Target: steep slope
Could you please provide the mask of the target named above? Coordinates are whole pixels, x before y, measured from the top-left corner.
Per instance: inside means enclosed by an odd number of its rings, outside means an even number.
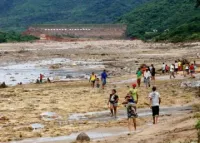
[[[181,32],[179,28],[179,33],[184,33],[185,30],[190,31],[185,27],[191,27],[190,24],[196,25],[196,29],[197,31],[194,30],[187,34],[191,34],[194,32],[199,33],[200,33],[198,26],[199,27],[200,27],[200,23],[198,19],[200,19],[200,10],[199,8],[195,8],[195,1],[193,0],[181,0],[183,1],[177,0],[153,0],[148,2],[120,18],[119,20],[120,22],[129,24],[127,31],[127,35],[130,37],[137,37],[145,39],[149,39],[158,35],[159,35],[165,31],[165,37],[167,32],[169,33],[169,32],[173,33],[173,31],[177,30],[178,27],[183,27]],[[175,31],[174,36],[176,36]]]
[[[63,23],[111,23],[119,17],[133,9],[139,5],[149,0],[122,0],[124,1],[118,0],[3,0],[0,4],[0,29],[12,29],[16,30],[23,29],[28,26],[32,24],[56,23],[60,24]]]

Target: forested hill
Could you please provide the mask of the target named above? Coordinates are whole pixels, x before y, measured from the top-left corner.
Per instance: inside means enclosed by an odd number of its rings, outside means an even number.
[[[200,8],[197,8],[200,4],[199,0],[151,0],[128,13],[121,17],[118,21],[119,22],[128,24],[127,36],[131,37],[135,37],[145,39],[150,39],[154,38],[156,40],[169,40],[173,42],[185,41],[190,40],[200,40]]]
[[[145,2],[150,0],[1,0],[0,5],[0,29],[3,30],[18,30],[16,31],[22,30],[28,26],[34,24],[38,24],[55,23],[59,24],[74,23],[113,23],[117,18],[130,11],[134,9]]]

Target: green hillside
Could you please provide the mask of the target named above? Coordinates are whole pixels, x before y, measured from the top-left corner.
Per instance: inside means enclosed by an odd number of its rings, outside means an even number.
[[[13,42],[24,42],[38,40],[39,38],[29,35],[24,35],[14,32],[0,32],[0,43]]]
[[[45,24],[54,23],[58,24],[83,23],[110,23],[115,22],[117,18],[130,11],[139,5],[149,0],[89,0],[1,0],[0,5],[0,29],[7,30],[15,30],[17,31],[22,30],[30,25],[35,24]]]
[[[148,39],[155,38],[155,40],[169,40],[173,42],[176,42],[188,40],[200,40],[200,8],[195,8],[195,0],[152,0],[135,9],[119,19],[119,22],[128,24],[127,35],[129,37],[135,37],[144,39]]]

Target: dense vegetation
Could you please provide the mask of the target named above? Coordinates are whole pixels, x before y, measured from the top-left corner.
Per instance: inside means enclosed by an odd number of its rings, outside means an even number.
[[[86,23],[92,23],[90,24],[99,23],[111,23],[119,17],[133,9],[139,5],[150,0],[1,0],[0,5],[0,20],[1,18],[0,27],[2,29],[13,30],[18,31],[23,30],[27,27],[33,24],[47,24],[54,23],[58,24],[81,23],[81,24]]]
[[[130,37],[134,37],[144,39],[152,39],[152,38],[158,41],[163,40],[168,40],[174,42],[178,42],[190,40],[200,40],[200,10],[199,8],[195,8],[195,0],[181,0],[183,1],[177,0],[152,0],[135,9],[118,20],[121,21],[119,22],[128,24],[127,32],[127,36]]]
[[[8,33],[2,32],[0,32],[0,43],[9,42],[19,42],[32,41],[36,40],[39,38],[29,35],[24,35],[14,32],[10,31],[12,32],[6,32]]]

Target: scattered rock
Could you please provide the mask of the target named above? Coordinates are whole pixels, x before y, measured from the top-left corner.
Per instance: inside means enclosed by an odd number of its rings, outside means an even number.
[[[0,121],[9,121],[9,118],[5,116],[0,116]]]
[[[76,141],[82,142],[86,141],[90,141],[90,137],[85,133],[83,132],[81,133],[77,136]]]

